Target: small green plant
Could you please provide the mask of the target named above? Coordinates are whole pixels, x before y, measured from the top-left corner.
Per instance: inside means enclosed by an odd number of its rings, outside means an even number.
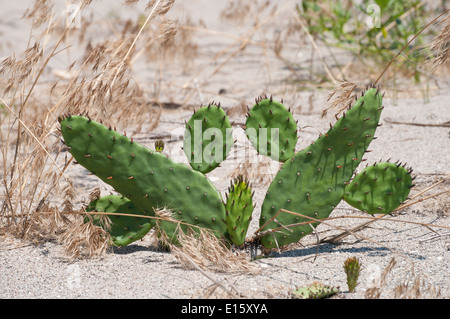
[[[424,24],[425,18],[431,9],[422,5],[422,1],[416,0],[397,1],[377,0],[364,0],[358,5],[355,1],[343,0],[333,1],[304,0],[297,8],[300,18],[305,20],[308,30],[313,37],[331,47],[336,47],[351,52],[354,58],[359,60],[367,68],[375,70],[384,65],[392,59],[393,53],[399,52],[408,42],[412,36],[416,35]],[[409,52],[406,52],[407,60],[397,64],[398,70],[413,76],[416,82],[420,81],[421,71],[416,67],[423,58],[423,52],[416,49],[424,43],[424,39],[428,36],[434,34],[434,30],[429,29],[415,38],[415,47],[409,47]]]
[[[339,288],[326,285],[319,282],[313,282],[312,284],[305,286],[301,286],[296,288],[296,290],[292,293],[292,297],[296,299],[321,299],[330,297],[340,292]]]
[[[358,258],[354,257],[350,257],[345,260],[344,264],[344,268],[347,278],[347,283],[349,291],[350,292],[354,292],[355,288],[357,285],[361,267],[361,264]]]
[[[226,196],[226,222],[229,236],[233,244],[240,246],[244,244],[249,225],[252,219],[252,213],[254,208],[253,203],[253,193],[250,185],[243,175],[240,175],[232,181]]]
[[[162,140],[157,140],[155,143],[155,150],[158,152],[162,152],[164,149],[164,141]]]

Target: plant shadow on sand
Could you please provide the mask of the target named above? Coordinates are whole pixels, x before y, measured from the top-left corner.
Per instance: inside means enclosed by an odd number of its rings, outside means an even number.
[[[130,244],[130,245],[122,247],[113,247],[112,250],[113,253],[119,255],[129,255],[140,252],[144,252],[163,253],[168,253],[170,252],[166,251],[163,250],[158,247],[151,246],[147,246],[136,244]]]
[[[341,247],[345,244],[327,243],[321,243],[318,248],[317,245],[302,248],[302,247],[286,251],[273,253],[272,258],[293,258],[304,257],[303,260],[320,258],[321,257],[336,254],[363,254],[372,257],[379,257],[388,256],[394,252],[418,260],[423,260],[427,258],[421,255],[409,252],[396,252],[386,247],[372,247],[368,246],[356,247]]]

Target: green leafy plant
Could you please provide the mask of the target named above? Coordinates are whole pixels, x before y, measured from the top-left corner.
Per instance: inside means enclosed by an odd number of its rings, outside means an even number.
[[[369,69],[377,70],[380,65],[384,65],[392,59],[393,53],[399,52],[408,42],[411,38],[419,32],[424,23],[426,14],[432,10],[423,5],[423,1],[415,0],[400,1],[380,0],[371,1],[365,0],[359,5],[354,1],[344,0],[332,1],[304,0],[297,8],[300,18],[305,20],[309,33],[315,38],[329,46],[340,48],[352,53],[353,57],[357,59]],[[429,29],[415,38],[415,45],[408,48],[407,61],[398,63],[397,68],[408,75],[412,75],[416,82],[420,81],[421,70],[416,66],[423,58],[423,54],[418,49],[424,42],[427,36],[434,34],[433,30]]]

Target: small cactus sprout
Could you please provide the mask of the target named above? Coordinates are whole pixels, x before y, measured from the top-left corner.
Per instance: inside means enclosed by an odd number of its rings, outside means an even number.
[[[248,228],[252,218],[252,213],[254,208],[253,203],[253,193],[248,180],[241,175],[240,175],[232,181],[228,191],[226,205],[225,203],[226,211],[226,222],[229,236],[234,245],[240,246],[244,244],[244,243]]]
[[[159,141],[158,139],[155,143],[155,150],[158,152],[162,152],[164,149],[164,141],[159,139]]]
[[[339,288],[326,285],[319,282],[314,282],[307,286],[302,286],[297,288],[292,294],[293,297],[297,299],[321,299],[329,297],[335,294],[339,293]]]
[[[361,264],[358,258],[354,257],[348,257],[344,263],[344,269],[347,276],[347,283],[349,291],[350,292],[354,292],[356,285],[357,287],[358,279],[361,267]]]

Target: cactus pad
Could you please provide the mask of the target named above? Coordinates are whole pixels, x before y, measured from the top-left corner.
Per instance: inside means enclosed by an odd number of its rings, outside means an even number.
[[[94,215],[93,220],[94,224],[103,228],[111,235],[112,244],[118,246],[125,246],[144,237],[152,227],[150,219],[146,218],[140,218],[135,216],[109,215],[112,224],[109,230],[101,223],[99,218]],[[90,203],[86,209],[87,212],[96,212],[115,213],[137,215],[146,215],[141,211],[129,200],[122,196],[114,195],[108,195],[95,200]],[[89,217],[85,217],[85,221],[89,219]]]
[[[344,200],[352,206],[370,214],[386,214],[390,213],[400,206],[408,197],[412,185],[411,170],[400,165],[388,162],[381,162],[365,168],[363,171],[356,175],[350,184],[346,186]]]
[[[314,226],[318,223],[298,225],[298,223],[311,221],[311,219],[279,210],[283,209],[316,219],[327,218],[331,212],[343,198],[345,185],[351,178],[356,168],[359,164],[376,130],[382,109],[381,103],[382,97],[378,90],[370,87],[353,105],[329,130],[309,146],[285,162],[269,187],[261,211],[260,225],[262,233],[267,232],[260,240],[265,248],[277,248],[296,242],[304,236],[312,232]]]
[[[294,155],[297,141],[297,125],[291,112],[282,104],[275,101],[271,98],[256,99],[256,103],[248,113],[245,127],[247,136],[255,149],[261,154],[268,156],[277,161],[283,162],[290,158]]]
[[[206,174],[219,166],[221,162],[225,159],[231,149],[233,144],[232,127],[228,117],[220,105],[209,104],[200,108],[197,112],[195,112],[186,124],[183,149],[192,168]]]
[[[226,206],[226,218],[228,233],[233,244],[240,246],[244,243],[247,231],[252,218],[252,213],[254,208],[252,199],[253,197],[252,191],[248,181],[240,174],[231,184],[228,190]]]
[[[294,298],[299,299],[321,299],[329,297],[340,292],[339,288],[326,285],[319,282],[314,282],[307,286],[298,287],[292,294]]]
[[[165,208],[172,210],[177,221],[193,225],[200,226],[213,230],[217,236],[222,236],[226,233],[225,216],[225,208],[220,194],[206,177],[202,173],[192,170],[189,166],[174,162],[161,153],[152,151],[129,138],[88,118],[81,116],[67,116],[59,118],[62,134],[65,141],[76,161],[135,204],[142,212],[151,216],[155,216],[154,209]],[[169,238],[175,238],[178,224],[169,221],[165,221],[160,224]],[[182,229],[186,229],[185,224],[181,224]],[[153,219],[151,224],[157,223]]]

